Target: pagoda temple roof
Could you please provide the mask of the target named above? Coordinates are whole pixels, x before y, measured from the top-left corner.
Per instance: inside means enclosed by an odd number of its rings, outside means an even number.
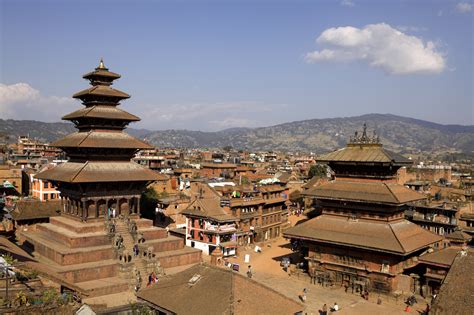
[[[126,98],[130,98],[130,95],[126,93],[108,86],[104,85],[97,85],[89,88],[76,93],[73,96],[73,98],[79,98],[83,97],[87,95],[100,96],[112,97],[116,97],[124,99]]]
[[[291,238],[302,239],[342,245],[386,252],[402,255],[406,255],[428,246],[434,243],[442,240],[442,237],[424,229],[405,219],[389,222],[358,219],[360,220],[349,220],[345,217],[333,216],[324,214],[289,229],[284,232],[284,237]]]
[[[92,162],[88,161],[83,163],[77,162],[69,162],[61,164],[51,169],[49,169],[39,173],[36,177],[42,179],[54,181],[73,183],[109,182],[136,181],[151,181],[160,180],[160,175],[149,169],[132,162]]]
[[[361,182],[341,180],[337,180],[335,181],[323,183],[307,190],[301,194],[319,199],[348,200],[353,201],[377,203],[398,204],[402,204],[418,200],[426,199],[426,196],[396,183],[386,182]]]
[[[67,115],[62,118],[64,120],[68,120],[86,117],[91,118],[100,118],[118,120],[134,121],[138,121],[141,119],[136,116],[114,106],[104,106],[96,105],[94,106],[88,107],[80,109]]]
[[[84,79],[88,79],[94,77],[106,77],[114,79],[117,79],[121,77],[121,75],[110,71],[109,72],[107,68],[96,68],[95,70],[88,73],[83,76]]]
[[[63,148],[69,147],[88,148],[116,148],[139,149],[152,149],[152,146],[133,137],[124,132],[118,131],[102,131],[92,130],[94,131],[82,132],[76,132],[52,143],[51,146]]]
[[[359,163],[389,163],[401,165],[409,165],[413,163],[408,159],[399,154],[390,151],[383,148],[381,144],[350,144],[346,147],[321,156],[315,159],[320,162]]]
[[[225,211],[220,205],[220,198],[197,198],[191,202],[187,208],[181,212],[184,215],[189,215],[202,217],[206,217],[220,222],[237,221],[238,219],[232,216]]]

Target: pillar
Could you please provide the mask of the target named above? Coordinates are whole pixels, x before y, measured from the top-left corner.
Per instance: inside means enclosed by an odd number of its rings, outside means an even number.
[[[136,206],[137,212],[136,212],[140,218],[140,199],[138,198],[136,198],[136,202],[137,204]]]

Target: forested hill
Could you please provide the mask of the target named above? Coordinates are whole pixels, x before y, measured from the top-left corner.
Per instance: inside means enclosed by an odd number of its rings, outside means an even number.
[[[410,152],[421,151],[429,153],[436,152],[458,151],[472,154],[474,150],[474,126],[444,125],[416,119],[386,114],[368,114],[362,116],[324,119],[315,119],[291,122],[273,126],[257,128],[235,128],[214,132],[207,132],[184,130],[175,130],[153,131],[142,129],[127,129],[128,133],[143,139],[158,147],[184,147],[188,148],[203,147],[218,147],[231,146],[239,149],[262,150],[299,151],[327,152],[344,146],[351,135],[357,130],[361,130],[364,123],[367,123],[370,132],[375,129],[380,136],[382,143],[389,149],[399,152]],[[9,136],[11,141],[15,141],[16,137],[20,135],[26,135],[44,141],[52,141],[75,131],[71,123],[47,123],[35,121],[5,120],[0,120],[0,132]]]

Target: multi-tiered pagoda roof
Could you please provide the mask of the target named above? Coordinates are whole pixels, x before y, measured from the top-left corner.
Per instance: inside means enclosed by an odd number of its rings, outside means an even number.
[[[144,149],[153,149],[150,145],[129,135],[123,131],[131,122],[140,121],[138,117],[119,108],[120,102],[131,97],[126,93],[111,87],[113,83],[120,75],[109,71],[101,60],[99,67],[83,76],[90,83],[91,87],[77,93],[73,97],[82,101],[84,107],[62,118],[73,122],[78,131],[58,140],[50,145],[63,149],[70,161],[39,173],[36,177],[50,181],[57,186],[60,191],[64,206],[64,214],[73,218],[84,220],[92,219],[97,220],[104,217],[113,209],[124,215],[139,215],[141,194],[149,183],[158,179],[159,175],[151,170],[131,161],[137,151]]]
[[[157,174],[130,161],[138,150],[153,148],[149,145],[129,135],[123,131],[130,122],[140,121],[138,117],[118,108],[120,101],[127,99],[131,96],[126,93],[111,87],[114,81],[121,76],[108,70],[102,60],[95,70],[84,75],[83,78],[89,80],[91,87],[73,95],[73,98],[79,99],[85,107],[64,116],[62,120],[68,120],[74,123],[78,131],[50,144],[65,151],[70,158],[70,162],[58,166],[52,169],[42,172],[38,177],[55,182],[80,183],[84,182],[151,181],[156,180]]]
[[[384,149],[377,135],[368,136],[365,124],[362,134],[355,133],[346,147],[319,157],[317,161],[328,164],[337,176],[335,180],[323,183],[307,190],[302,194],[315,200],[315,207],[323,212],[320,216],[289,229],[284,233],[285,237],[306,240],[310,240],[327,244],[334,244],[377,251],[383,251],[399,255],[407,255],[424,248],[440,240],[439,236],[427,231],[404,218],[404,211],[411,203],[426,199],[425,196],[401,185],[396,182],[397,170],[401,167],[410,165],[411,161],[400,155]]]

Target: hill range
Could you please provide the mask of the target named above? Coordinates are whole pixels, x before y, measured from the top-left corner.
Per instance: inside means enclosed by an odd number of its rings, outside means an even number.
[[[368,114],[363,116],[305,120],[286,123],[267,127],[251,128],[234,128],[213,132],[208,132],[184,130],[169,130],[157,131],[128,128],[127,132],[158,147],[201,148],[221,148],[227,146],[231,146],[236,149],[253,150],[302,151],[320,153],[334,150],[345,145],[356,130],[361,131],[365,122],[371,135],[374,129],[380,137],[384,146],[396,152],[405,153],[423,152],[428,153],[457,152],[470,154],[474,152],[474,125],[465,126],[461,125],[444,125],[422,120],[387,114]],[[50,142],[76,131],[72,123],[48,123],[36,121],[18,120],[0,120],[0,142],[3,134],[4,141],[14,142],[19,135],[28,135],[41,141]]]

